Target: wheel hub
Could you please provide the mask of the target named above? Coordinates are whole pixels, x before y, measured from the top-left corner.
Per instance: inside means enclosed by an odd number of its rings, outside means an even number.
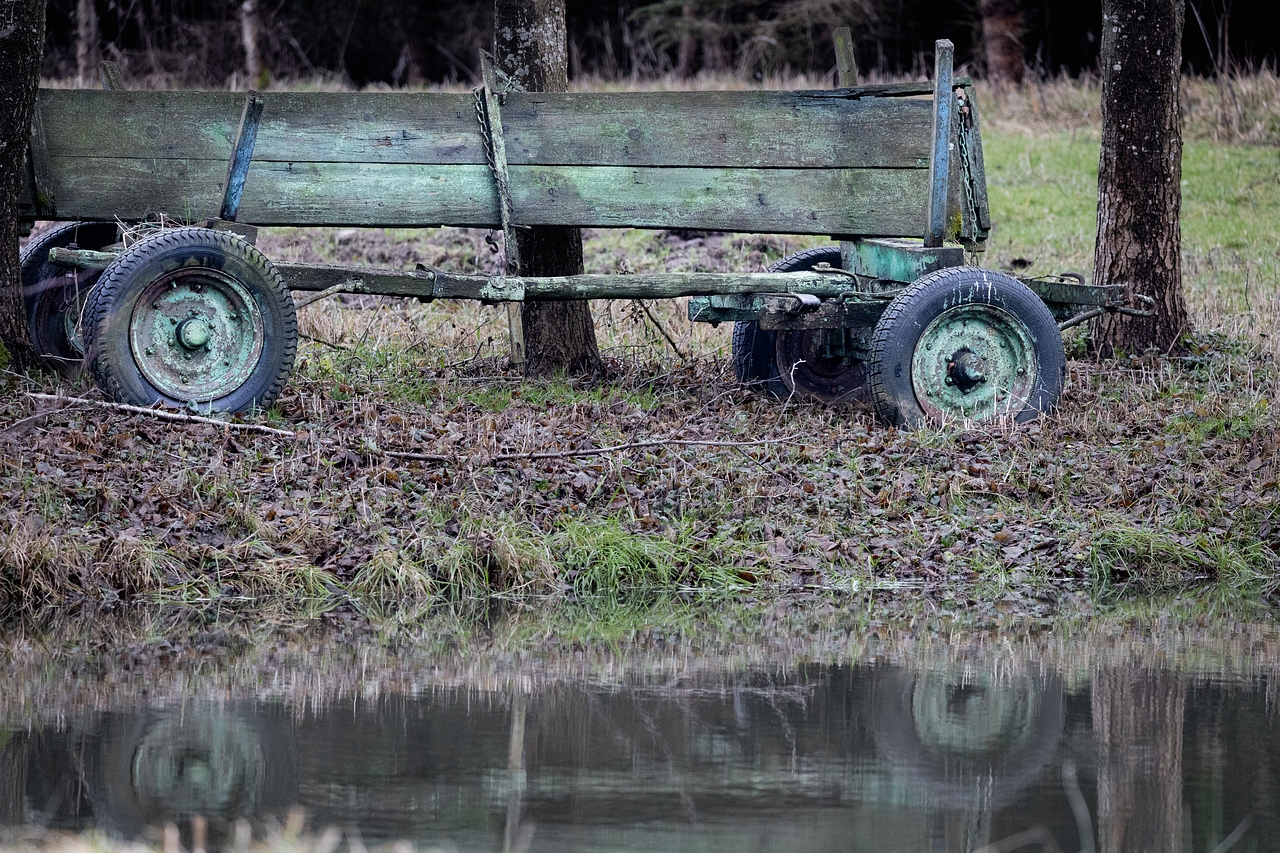
[[[263,322],[259,308],[245,286],[220,271],[202,268],[183,268],[160,278],[142,293],[134,309],[130,324],[130,341],[133,357],[143,375],[163,394],[181,401],[210,402],[229,394],[244,383],[256,367],[264,345]]]
[[[947,364],[947,373],[944,383],[949,386],[954,386],[963,394],[968,394],[974,387],[987,381],[985,370],[985,360],[980,356],[966,349],[962,349],[953,354]]]
[[[183,321],[177,327],[177,338],[180,344],[187,350],[196,350],[204,347],[209,343],[210,331],[208,324],[202,319],[197,316]]]
[[[921,334],[912,357],[912,382],[917,400],[925,412],[936,422],[950,418],[984,419],[1021,411],[1031,396],[1036,384],[1038,369],[1033,341],[1025,325],[1010,313],[996,306],[969,302],[946,309],[929,323]]]

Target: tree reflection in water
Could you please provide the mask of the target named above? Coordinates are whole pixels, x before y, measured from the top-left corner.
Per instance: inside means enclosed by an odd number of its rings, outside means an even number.
[[[317,703],[286,688],[262,699],[230,683],[219,688],[237,701],[176,701],[156,694],[146,703],[127,692],[5,717],[0,732],[0,821],[73,829],[98,826],[130,836],[172,820],[187,833],[194,815],[207,817],[211,842],[226,843],[240,817],[263,821],[300,803],[316,824],[355,828],[365,840],[409,839],[419,845],[453,845],[464,851],[535,853],[540,850],[912,850],[1001,853],[1024,848],[1087,853],[1261,850],[1279,835],[1277,756],[1280,748],[1273,675],[1225,677],[1099,658],[1086,666],[1001,655],[941,654],[890,665],[799,665],[719,669],[694,665],[641,675],[620,664],[612,678],[543,671],[435,685],[423,675],[412,689],[361,689]]]

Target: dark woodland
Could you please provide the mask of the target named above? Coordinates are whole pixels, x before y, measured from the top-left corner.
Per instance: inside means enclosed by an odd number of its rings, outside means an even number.
[[[1007,73],[992,65],[992,77],[1019,80],[1023,71],[1039,77],[1098,72],[1102,0],[984,0],[657,0],[567,0],[569,78],[592,76],[613,78],[707,71],[735,73],[750,79],[781,73],[834,74],[835,62],[830,32],[838,26],[852,26],[863,76],[920,75],[929,67],[934,39],[952,39],[962,72],[987,73],[985,41],[992,43],[992,61],[1008,63]],[[329,78],[357,86],[476,81],[478,49],[492,45],[493,5],[469,0],[129,0],[50,0],[43,71],[47,78],[75,78],[78,69],[95,68],[97,57],[118,61],[127,76],[165,86],[262,86],[272,79]],[[1183,44],[1184,70],[1203,75],[1276,63],[1275,30],[1262,20],[1268,4],[1198,0],[1188,4]],[[76,38],[88,18],[79,9],[96,11],[97,38]],[[251,43],[244,38],[246,16],[259,36]],[[257,44],[258,56],[246,57],[245,43]]]

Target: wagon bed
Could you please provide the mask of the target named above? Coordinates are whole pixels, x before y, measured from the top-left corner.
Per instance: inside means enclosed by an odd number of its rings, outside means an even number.
[[[998,290],[1034,288],[1038,328],[1008,337],[1052,373],[1061,359],[1061,338],[1043,354],[1046,323],[1118,308],[1118,292],[1067,279],[1019,282],[986,270],[962,274],[965,250],[982,251],[991,225],[972,83],[952,79],[950,43],[939,42],[934,82],[775,92],[529,93],[514,90],[487,64],[485,86],[472,93],[272,93],[40,90],[21,216],[82,223],[141,222],[161,215],[207,226],[126,248],[107,225],[85,225],[41,242],[23,261],[30,322],[40,350],[65,364],[83,356],[106,393],[121,400],[239,410],[269,402],[287,375],[295,345],[275,346],[270,335],[296,336],[289,290],[349,290],[423,298],[554,299],[690,296],[691,320],[735,323],[735,359],[740,380],[780,393],[839,400],[867,388],[880,413],[899,423],[1008,410],[1035,415],[1055,402],[1061,377],[1015,405],[979,387],[989,379],[973,357],[945,369],[967,387],[959,406],[933,411],[926,402],[903,414],[874,390],[880,352],[884,317],[903,319],[894,304],[925,278],[950,271],[965,286],[979,279]],[[761,273],[522,277],[513,270],[496,276],[271,263],[252,250],[254,226],[463,227],[503,228],[513,249],[513,228],[544,225],[716,230],[831,236],[841,246]],[[831,375],[798,376],[790,358]],[[245,316],[259,324],[251,333],[236,329]]]

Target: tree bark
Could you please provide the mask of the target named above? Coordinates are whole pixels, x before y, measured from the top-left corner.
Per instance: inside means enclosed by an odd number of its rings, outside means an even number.
[[[1098,229],[1095,253],[1095,284],[1125,284],[1131,292],[1154,298],[1154,316],[1144,319],[1117,314],[1105,315],[1094,322],[1093,339],[1096,354],[1109,358],[1120,352],[1139,353],[1152,346],[1168,352],[1175,348],[1189,325],[1182,289],[1180,239],[1181,166],[1180,101],[1181,43],[1185,13],[1183,0],[1104,0],[1101,57],[1103,73],[1102,106],[1103,127],[1099,171]]]
[[[37,90],[44,37],[45,0],[4,0],[0,5],[0,361],[23,367],[33,363],[34,357],[28,336],[21,284],[18,245],[18,203]]]
[[[980,12],[982,19],[983,41],[988,78],[995,83],[1021,84],[1025,65],[1022,41],[1024,22],[1019,0],[980,0]]]
[[[693,26],[695,19],[695,11],[692,3],[687,3],[682,6],[682,23],[686,28],[681,36],[678,49],[676,76],[681,79],[692,79],[696,74],[697,39],[694,34]]]
[[[1182,755],[1186,684],[1172,672],[1109,667],[1093,674],[1091,689],[1093,729],[1098,751],[1097,786],[1099,853],[1162,853],[1182,850],[1183,812]]]
[[[567,92],[567,47],[564,0],[495,0],[495,64],[527,91]],[[543,375],[561,371],[580,375],[599,371],[601,364],[588,302],[583,301],[565,302],[523,302],[521,317],[526,349],[526,372],[531,375]],[[579,228],[543,226],[520,230],[517,239],[522,275],[537,276],[571,275],[583,272],[581,233]],[[519,210],[515,210],[515,222],[519,224]]]
[[[77,26],[76,45],[77,75],[76,85],[83,88],[92,86],[98,75],[98,67],[100,50],[98,17],[94,0],[78,0],[76,22]]]
[[[240,6],[240,18],[242,43],[245,54],[245,72],[249,88],[265,89],[268,81],[265,77],[260,48],[261,40],[261,21],[258,8],[258,0],[243,0]]]

